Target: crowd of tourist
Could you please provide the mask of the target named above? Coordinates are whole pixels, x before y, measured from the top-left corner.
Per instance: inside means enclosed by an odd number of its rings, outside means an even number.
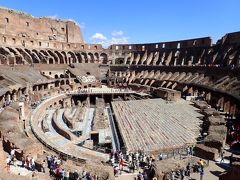
[[[152,153],[152,155],[148,155],[144,153],[140,152],[132,153],[133,152],[128,153],[125,155],[120,151],[115,151],[110,154],[110,160],[111,164],[114,168],[114,175],[116,176],[121,175],[123,171],[127,171],[129,173],[135,173],[135,171],[138,171],[139,173],[137,177],[142,180],[148,179],[149,174],[153,168],[153,162],[155,161],[155,157]]]
[[[22,158],[22,160],[21,167],[26,168],[29,170],[34,171],[35,171],[35,160],[32,156],[31,158],[30,155],[28,155],[24,158]],[[10,157],[7,157],[6,162],[7,171],[9,172],[10,170],[10,165],[16,166],[18,165],[17,162],[16,156],[15,152],[16,154],[16,150],[17,149],[13,148],[10,153]]]
[[[77,170],[73,171],[68,169],[65,169],[61,167],[62,163],[62,160],[56,156],[49,156],[51,155],[47,156],[47,166],[49,170],[49,174],[52,178],[53,177],[58,180],[97,180],[99,179],[97,175],[93,175],[89,172],[87,172],[83,170],[81,173]],[[42,172],[45,172],[45,169],[43,165]]]
[[[204,174],[204,166],[205,168],[208,164],[202,159],[201,159],[195,164],[190,164],[189,162],[185,168],[182,168],[176,171],[172,170],[169,174],[166,174],[164,178],[167,179],[176,180],[174,179],[179,179],[183,180],[186,176],[189,180],[192,172],[195,173],[199,173],[200,177],[200,179],[202,179]]]
[[[47,173],[48,168],[50,177],[52,177],[58,180],[97,180],[99,179],[97,175],[96,174],[92,175],[90,172],[82,171],[81,173],[76,170],[74,171],[67,169],[65,171],[65,169],[61,167],[62,163],[62,161],[60,157],[47,155],[46,160],[42,160],[41,168],[41,172],[43,173]],[[10,152],[10,156],[6,158],[6,168],[9,173],[10,171],[10,167],[11,165],[15,166],[19,166],[23,168],[25,168],[33,172],[34,173],[36,169],[35,166],[35,160],[32,156],[31,158],[28,154],[25,158],[23,156],[21,164],[17,164],[16,154],[15,153],[16,151],[14,147]]]

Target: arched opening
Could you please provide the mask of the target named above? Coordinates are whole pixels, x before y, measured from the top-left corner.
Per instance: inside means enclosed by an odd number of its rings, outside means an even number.
[[[82,57],[80,53],[78,53],[76,54],[78,62],[78,63],[82,63]]]
[[[107,54],[103,53],[100,55],[100,62],[103,64],[107,64],[108,63],[108,59]]]
[[[63,100],[59,100],[59,102],[58,102],[60,106],[61,109],[63,106]]]
[[[61,82],[57,81],[55,83],[55,87],[59,87],[60,83]]]
[[[123,64],[124,62],[124,58],[116,58],[115,60],[115,64]]]
[[[88,62],[87,54],[86,53],[82,53],[83,61],[83,62],[88,63]]]
[[[51,58],[49,58],[49,64],[53,64],[53,59]]]
[[[89,59],[90,59],[90,63],[94,63],[94,55],[92,53],[88,53]]]
[[[65,84],[64,80],[61,80],[60,84],[63,85]]]
[[[57,78],[58,80],[59,76],[57,74],[54,76],[56,80]]]

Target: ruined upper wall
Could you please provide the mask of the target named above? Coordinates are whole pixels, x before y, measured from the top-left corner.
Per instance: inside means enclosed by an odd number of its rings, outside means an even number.
[[[0,34],[5,35],[10,35],[17,38],[22,38],[39,40],[52,42],[56,41],[66,43],[77,43],[84,44],[83,38],[81,32],[80,27],[75,24],[75,23],[71,21],[67,21],[57,20],[49,18],[43,17],[45,18],[35,18],[30,15],[12,10],[0,8]]]
[[[176,41],[168,42],[153,43],[143,44],[115,44],[110,46],[110,49],[115,50],[123,50],[140,51],[147,51],[145,50],[151,51],[155,51],[161,49],[178,49],[182,48],[201,47],[208,47],[212,46],[212,39],[209,37],[202,37],[204,38],[199,38],[193,39]]]
[[[240,45],[240,32],[231,32],[233,33],[228,33],[224,36],[222,38],[220,41],[223,46],[223,44],[226,45]]]

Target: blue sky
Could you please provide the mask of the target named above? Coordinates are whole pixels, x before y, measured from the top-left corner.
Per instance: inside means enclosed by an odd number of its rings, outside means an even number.
[[[225,34],[231,32],[240,31],[240,0],[166,0],[164,1],[158,0],[98,0],[15,0],[0,0],[0,6],[6,7],[26,12],[36,17],[48,16],[63,19],[73,19],[81,25],[84,39],[87,43],[101,43],[107,45],[113,43],[137,43],[160,42],[194,38],[199,37],[211,36],[215,42]]]

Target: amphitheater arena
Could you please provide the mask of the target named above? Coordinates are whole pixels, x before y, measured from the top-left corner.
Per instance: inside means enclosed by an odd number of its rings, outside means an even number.
[[[240,116],[240,32],[228,33],[213,45],[211,37],[204,37],[179,41],[142,44],[114,44],[107,48],[103,48],[101,44],[85,44],[80,29],[74,22],[44,18],[37,19],[25,13],[6,9],[0,9],[0,111],[1,163],[5,165],[5,159],[14,147],[16,151],[16,157],[19,161],[29,155],[35,158],[38,179],[49,179],[48,173],[40,173],[42,160],[49,154],[60,156],[63,160],[64,167],[89,171],[98,175],[100,179],[114,179],[113,167],[107,163],[110,153],[120,151],[125,154],[140,152],[157,156],[161,154],[177,154],[188,147],[193,147],[197,157],[213,160],[217,158],[219,150],[227,145],[235,149],[239,141],[238,132],[233,132],[225,125],[230,122],[237,127]],[[161,179],[164,174],[156,161],[155,176]],[[2,167],[0,176],[6,180],[9,174]],[[23,177],[12,173],[11,178],[30,178],[29,174]],[[224,177],[231,176],[231,172],[223,174]],[[232,132],[234,136],[229,136]]]

